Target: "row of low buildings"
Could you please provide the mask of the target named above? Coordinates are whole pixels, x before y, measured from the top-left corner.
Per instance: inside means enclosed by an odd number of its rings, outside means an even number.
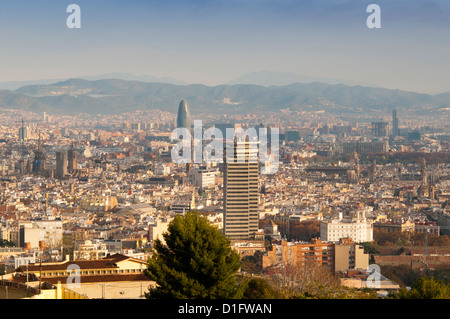
[[[121,298],[132,299],[138,299],[145,298],[145,292],[155,284],[145,275],[146,261],[121,254],[115,254],[96,260],[66,260],[58,262],[36,263],[24,265],[17,268],[15,272],[6,275],[0,283],[0,288],[13,287],[19,283],[23,284],[22,289],[26,287],[29,294],[26,298],[37,299],[117,299]]]
[[[2,184],[2,203],[14,210],[1,211],[2,237],[15,240],[26,252],[48,250],[60,260],[66,256],[57,250],[70,247],[72,260],[101,260],[135,247],[151,247],[151,243],[161,236],[174,216],[190,210],[200,210],[228,236],[236,236],[242,240],[233,244],[243,256],[260,252],[262,264],[267,266],[287,262],[300,265],[311,262],[335,271],[365,267],[367,255],[361,253],[360,243],[373,240],[373,227],[383,227],[378,216],[393,214],[403,215],[435,204],[435,198],[443,194],[447,186],[443,181],[434,183],[436,197],[429,195],[426,203],[418,189],[422,172],[418,166],[360,164],[354,159],[329,167],[322,167],[303,162],[302,158],[321,152],[319,146],[328,143],[324,135],[321,139],[313,137],[306,143],[293,141],[280,146],[280,167],[276,175],[258,175],[258,165],[239,163],[223,167],[219,165],[175,165],[170,158],[171,144],[166,138],[156,141],[157,135],[147,136],[128,131],[132,127],[125,126],[120,131],[114,128],[77,134],[77,128],[63,133],[57,128],[48,128],[48,136],[38,150],[50,154],[49,162],[53,165],[53,153],[62,147],[67,149],[76,140],[75,146],[69,148],[75,153],[76,167],[71,168],[84,174],[63,174],[56,179],[38,175],[23,176],[8,168],[4,173]],[[278,216],[288,221],[320,220],[320,239],[310,243],[280,241],[267,250],[262,241],[266,233],[258,231],[258,219],[264,216]],[[387,152],[388,141],[348,142],[345,153]],[[13,148],[21,145],[9,142],[2,156],[6,163],[12,154],[18,159],[20,154]],[[90,154],[81,151],[86,143],[74,137],[88,134]],[[436,165],[427,171],[439,170],[441,175],[448,175],[449,167]],[[127,251],[125,255],[141,260],[141,251]],[[278,231],[271,229],[271,238],[282,240]],[[371,207],[370,211],[360,211],[354,206],[359,205],[364,209]],[[63,247],[68,240],[70,245]]]
[[[272,245],[272,249],[263,254],[261,262],[263,269],[272,266],[282,264],[289,264],[303,268],[309,265],[314,265],[334,272],[343,271],[350,269],[367,269],[369,265],[369,255],[364,252],[364,247],[354,242],[349,238],[342,238],[338,243],[334,243],[323,241],[319,239],[314,239],[311,243],[301,242],[293,242],[281,241],[280,243]]]

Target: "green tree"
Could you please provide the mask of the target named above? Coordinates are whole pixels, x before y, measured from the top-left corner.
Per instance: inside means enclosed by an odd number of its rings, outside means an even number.
[[[291,221],[289,225],[289,234],[290,239],[292,239],[309,242],[314,238],[320,238],[320,221],[301,221],[303,222],[295,221]]]
[[[240,255],[231,248],[229,240],[224,237],[220,230],[211,224],[207,219],[196,212],[189,212],[182,216],[177,216],[169,223],[167,232],[163,234],[165,245],[161,240],[157,239],[154,244],[154,253],[147,263],[147,276],[157,284],[155,288],[151,288],[146,294],[146,298],[204,299],[224,299],[241,298],[243,293],[243,287],[237,284],[236,274],[240,266]]]
[[[445,283],[440,280],[436,280],[432,277],[425,276],[418,279],[417,281],[412,287],[410,291],[403,289],[399,292],[397,297],[400,299],[450,299],[450,285]]]
[[[377,244],[376,242],[363,242],[362,245],[364,249],[364,253],[369,254],[370,258],[370,263],[375,263],[374,255],[376,255],[380,254],[380,248]]]
[[[260,259],[257,255],[253,255],[251,256],[246,256],[241,259],[241,271],[244,272],[248,273],[257,274],[261,273],[261,264]]]
[[[4,239],[0,239],[0,247],[15,247],[15,243]]]
[[[248,281],[247,286],[244,292],[243,299],[281,299],[281,293],[269,284],[268,280],[260,278],[253,278]]]

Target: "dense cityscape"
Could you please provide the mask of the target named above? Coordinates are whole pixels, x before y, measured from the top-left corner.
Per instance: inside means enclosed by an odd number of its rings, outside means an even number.
[[[117,316],[121,309],[126,315],[208,317],[250,315],[281,318],[294,315],[345,316],[396,316],[417,316],[418,309],[436,310],[450,298],[450,19],[450,2],[446,0],[409,1],[297,0],[79,1],[75,2],[41,1],[4,1],[0,11],[0,265],[0,296],[4,312],[11,310],[22,316],[53,316],[58,302],[70,302],[59,314],[95,310],[102,316]],[[25,302],[39,302],[37,306],[23,307]],[[51,299],[52,305],[39,304]]]
[[[339,279],[339,286],[353,290],[371,287],[378,297],[384,297],[412,285],[411,274],[438,273],[448,280],[450,213],[450,126],[445,122],[434,125],[403,119],[394,108],[389,118],[372,121],[354,119],[350,122],[302,114],[301,121],[289,116],[274,119],[273,115],[209,116],[203,128],[214,127],[225,132],[226,128],[264,127],[279,130],[279,160],[277,172],[273,174],[258,174],[258,166],[211,162],[175,164],[170,153],[175,143],[171,132],[182,125],[190,129],[193,121],[202,115],[191,114],[188,101],[184,100],[178,105],[167,107],[178,111],[139,111],[108,116],[64,116],[7,110],[1,116],[1,198],[0,215],[2,247],[0,251],[2,278],[2,298],[46,298],[52,293],[75,298],[142,298],[153,283],[145,274],[146,262],[152,255],[155,240],[160,239],[174,218],[192,211],[201,213],[230,240],[232,249],[238,252],[241,260],[240,273],[269,279],[281,289],[280,274],[292,280],[296,275],[286,273],[286,264],[299,268],[316,267]],[[74,285],[73,266],[79,270],[78,285]]]

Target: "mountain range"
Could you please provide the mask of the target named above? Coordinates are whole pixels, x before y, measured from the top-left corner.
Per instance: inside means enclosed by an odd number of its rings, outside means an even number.
[[[324,111],[336,114],[363,112],[377,112],[385,109],[388,113],[394,108],[403,108],[418,114],[431,114],[430,112],[447,112],[450,106],[450,92],[434,95],[357,85],[333,84],[318,82],[267,86],[252,84],[227,84],[215,86],[208,86],[201,84],[179,84],[119,79],[70,79],[50,84],[40,84],[28,85],[12,90],[0,90],[0,108],[5,108],[73,115],[79,113],[104,114],[116,114],[136,110],[159,109],[176,112],[179,102],[183,99],[187,100],[192,113],[247,113],[267,111],[278,112],[282,109],[318,111]]]
[[[108,73],[96,75],[82,76],[77,78],[94,81],[94,80],[109,79],[119,79],[131,81],[153,82],[168,83],[180,85],[185,85],[189,84],[188,82],[181,80],[169,77],[157,77],[149,75],[137,75],[130,73],[118,72],[113,73]],[[16,81],[0,82],[0,90],[15,90],[24,86],[33,85],[53,84],[59,82],[67,80],[67,78],[59,78],[57,79],[42,79],[23,81]]]
[[[258,72],[253,72],[245,74],[226,83],[231,85],[236,84],[252,84],[264,86],[284,86],[289,85],[295,83],[309,83],[318,82],[333,85],[338,84],[342,84],[352,86],[360,85],[373,87],[373,84],[356,82],[340,79],[336,79],[320,77],[306,76],[291,72],[260,71]]]

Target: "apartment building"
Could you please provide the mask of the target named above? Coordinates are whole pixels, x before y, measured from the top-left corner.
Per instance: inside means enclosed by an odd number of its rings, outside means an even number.
[[[109,253],[105,243],[101,240],[97,239],[91,240],[81,240],[75,242],[73,254],[73,260],[95,260],[100,259],[106,257]]]
[[[216,175],[217,177],[218,173],[217,169],[209,168],[211,169],[203,168],[199,168],[197,169],[193,169],[189,171],[189,179],[191,183],[194,187],[198,187],[202,189],[212,187],[216,186],[215,185]]]
[[[301,267],[304,267],[308,265],[316,265],[334,272],[334,264],[335,252],[333,243],[325,242],[319,239],[313,239],[311,243],[301,242],[293,242],[281,241],[281,243],[272,246],[272,250],[267,251],[267,253],[262,256],[262,265],[263,269],[270,266],[280,264],[286,264],[297,265]]]
[[[262,253],[266,251],[265,245],[264,241],[243,241],[241,242],[233,242],[231,245],[232,249],[236,250],[239,254],[240,254],[241,258],[249,256],[253,256],[258,253]]]
[[[17,270],[16,274],[24,274],[28,271],[29,274],[33,274],[40,279],[40,283],[46,283],[54,285],[61,284],[63,288],[68,288],[74,292],[84,296],[90,299],[98,299],[96,298],[108,299],[133,298],[131,299],[144,298],[144,293],[148,290],[149,286],[154,286],[154,282],[147,277],[144,272],[146,268],[146,261],[127,256],[120,254],[115,254],[98,260],[78,260],[58,262],[29,264],[28,267],[20,266]]]
[[[356,152],[359,154],[383,153],[385,153],[389,151],[389,143],[386,139],[385,141],[379,142],[353,142],[343,143],[342,148],[342,152],[345,156],[346,155],[352,154]]]
[[[49,220],[43,219],[38,220],[24,221],[19,222],[19,243],[20,247],[36,248],[40,248],[40,242],[44,242],[48,247],[55,246],[61,244],[63,237],[63,221],[60,219]]]
[[[369,265],[369,254],[364,253],[364,247],[353,242],[351,238],[342,238],[339,243],[335,243],[335,271],[346,271],[350,269],[367,269]]]
[[[324,241],[337,243],[343,238],[351,238],[355,243],[369,242],[373,240],[373,223],[365,218],[364,212],[356,212],[343,216],[343,213],[339,213],[337,218],[322,220],[320,223],[320,238]]]
[[[415,229],[415,224],[413,221],[407,220],[400,220],[396,221],[387,221],[374,223],[374,228],[375,228],[389,232],[395,232],[414,231]]]

